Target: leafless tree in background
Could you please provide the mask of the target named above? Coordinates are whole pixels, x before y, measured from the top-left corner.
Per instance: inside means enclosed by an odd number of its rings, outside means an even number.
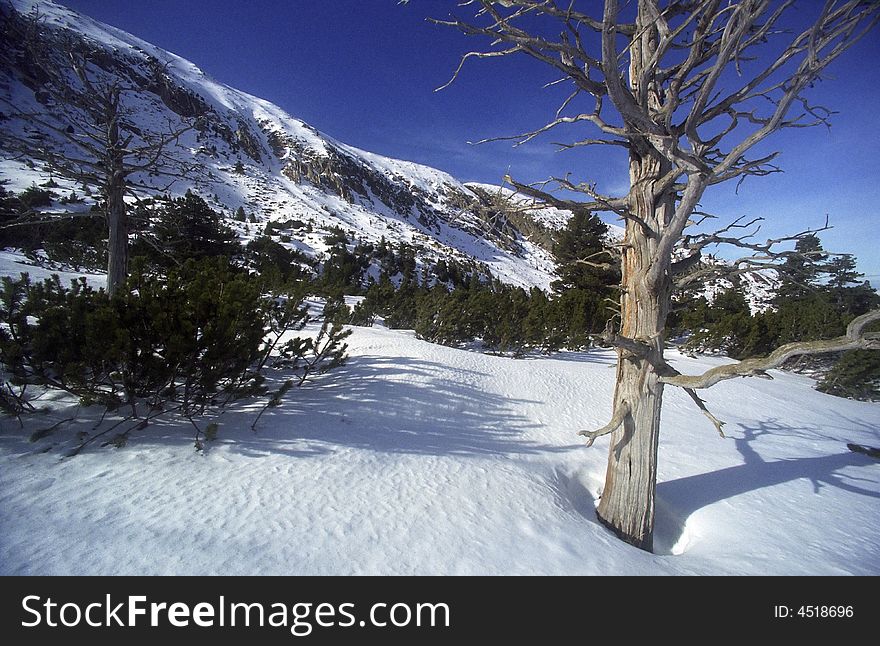
[[[0,98],[6,120],[0,135],[0,146],[9,153],[39,163],[49,174],[97,189],[101,196],[108,227],[108,266],[107,289],[112,294],[125,282],[128,267],[129,209],[124,197],[138,187],[132,176],[140,173],[174,179],[185,176],[193,170],[168,153],[182,134],[194,127],[192,123],[168,123],[152,132],[137,124],[122,102],[124,94],[143,91],[106,70],[113,62],[108,53],[63,30],[49,30],[38,13],[23,15],[10,8],[9,15],[0,15],[0,36],[4,42],[3,69],[11,75],[13,69],[19,70],[40,107],[22,107],[23,101]]]

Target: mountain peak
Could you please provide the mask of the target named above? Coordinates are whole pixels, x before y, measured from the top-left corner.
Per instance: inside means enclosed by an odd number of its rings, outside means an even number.
[[[417,246],[420,264],[428,265],[442,257],[474,263],[502,280],[519,286],[548,288],[555,270],[545,237],[527,234],[500,209],[486,217],[486,204],[475,192],[442,170],[365,151],[331,138],[272,103],[214,80],[190,61],[48,0],[0,0],[4,22],[26,15],[38,16],[43,26],[38,37],[50,41],[69,38],[90,55],[96,78],[123,86],[121,105],[137,130],[171,129],[189,123],[196,125],[167,150],[184,165],[200,171],[170,186],[149,175],[136,178],[147,194],[169,192],[174,195],[193,190],[230,214],[240,207],[253,216],[258,227],[232,222],[241,238],[253,236],[268,222],[310,221],[312,232],[291,231],[287,245],[313,256],[323,253],[322,235],[339,226],[350,238],[365,242],[387,241]],[[0,89],[0,98],[22,110],[41,110],[39,79],[17,55],[22,45],[10,37],[8,53],[0,61],[0,71],[6,81]],[[13,188],[22,188],[44,178],[39,168],[31,169],[7,151],[0,171]],[[559,228],[567,220],[565,212],[556,213],[552,222],[539,223],[542,228]],[[63,123],[70,116],[71,106],[58,105],[53,116]],[[64,153],[65,142],[45,131],[40,135]],[[55,51],[52,63],[60,69],[71,65],[62,52]],[[73,87],[76,83],[72,69],[65,79]]]

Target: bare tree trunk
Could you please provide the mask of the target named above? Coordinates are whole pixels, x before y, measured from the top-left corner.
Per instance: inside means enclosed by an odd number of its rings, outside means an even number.
[[[644,225],[631,218],[627,224],[622,266],[621,336],[639,341],[650,347],[642,357],[622,347],[618,351],[617,380],[614,401],[614,412],[625,411],[623,422],[612,436],[604,489],[598,511],[599,519],[624,540],[650,552],[653,543],[654,501],[657,467],[657,452],[663,388],[657,366],[663,366],[663,331],[668,310],[671,287],[667,272],[663,272],[662,285],[651,284],[648,273],[655,255],[657,239],[648,234],[646,226],[656,231],[674,212],[674,196],[667,194],[658,199],[653,196],[654,182],[663,175],[669,164],[651,148],[642,158],[633,151],[630,166],[634,213]]]
[[[120,143],[119,123],[118,119],[120,94],[118,88],[113,87],[103,98],[107,145],[106,156],[108,168],[105,188],[106,212],[108,227],[108,265],[107,290],[110,295],[114,295],[126,280],[128,268],[128,239],[129,231],[127,206],[124,200],[126,181],[124,145]]]
[[[611,449],[598,517],[624,540],[646,550],[652,549],[658,436],[664,382],[682,387],[721,434],[723,423],[711,414],[694,390],[739,375],[757,374],[794,354],[815,353],[841,348],[880,347],[880,335],[863,331],[874,318],[862,319],[841,339],[785,346],[769,356],[694,376],[682,376],[663,361],[663,334],[670,305],[673,273],[693,268],[708,245],[727,244],[752,251],[753,268],[783,256],[770,250],[773,245],[802,238],[813,230],[763,243],[748,242],[755,232],[738,237],[729,233],[735,229],[745,232],[761,218],[706,234],[685,230],[709,217],[704,214],[690,221],[706,189],[713,184],[776,173],[775,152],[752,158],[755,147],[780,129],[826,124],[831,111],[812,104],[803,94],[839,56],[880,24],[880,3],[857,0],[824,1],[814,22],[792,33],[782,28],[792,2],[653,0],[555,3],[541,0],[478,1],[477,21],[470,23],[455,19],[434,21],[490,40],[489,48],[464,53],[450,84],[468,59],[526,55],[556,70],[575,87],[548,124],[511,138],[523,144],[556,128],[588,121],[603,133],[601,138],[580,138],[561,147],[608,145],[626,147],[630,156],[630,190],[625,198],[600,193],[594,184],[555,177],[529,186],[504,177],[518,192],[565,210],[584,209],[616,213],[627,221],[622,262],[620,333],[609,326],[603,339],[618,347],[618,368],[612,420],[600,429],[579,431],[591,447],[596,438],[611,434]],[[589,195],[589,203],[559,198],[546,185]],[[574,113],[575,100],[581,95],[593,96],[593,112]],[[690,253],[673,265],[677,245]],[[621,73],[621,62],[629,59],[628,82]],[[603,3],[602,18],[586,13]],[[766,47],[770,40],[784,45],[773,50]],[[538,23],[546,17],[548,23],[538,31]],[[634,23],[624,20],[636,10]]]
[[[124,180],[120,178],[119,182],[113,181],[106,191],[106,214],[109,234],[108,243],[108,265],[107,288],[108,293],[112,295],[123,285],[127,277],[128,263],[128,241],[129,229],[127,209],[124,199]]]
[[[623,414],[622,422],[612,435],[604,489],[597,512],[599,519],[625,541],[647,551],[653,549],[654,502],[657,474],[657,455],[663,388],[658,368],[663,366],[663,333],[670,304],[671,284],[668,266],[658,273],[652,266],[655,262],[669,262],[657,249],[661,235],[672,219],[675,209],[675,193],[656,189],[658,181],[672,169],[672,162],[642,138],[632,138],[630,150],[630,192],[628,198],[631,217],[627,219],[622,262],[621,297],[621,336],[641,342],[648,349],[640,355],[619,347],[614,407],[616,417]],[[646,28],[633,44],[630,68],[630,84],[635,97],[642,96],[650,108],[660,108],[660,102],[653,79],[649,79],[647,87],[639,87],[645,61],[650,58],[657,44],[653,30]]]
[[[114,295],[124,283],[128,275],[128,207],[125,203],[125,175],[121,172],[110,172],[108,184],[104,191],[104,197],[106,201],[107,225],[109,236],[107,240],[107,294]]]

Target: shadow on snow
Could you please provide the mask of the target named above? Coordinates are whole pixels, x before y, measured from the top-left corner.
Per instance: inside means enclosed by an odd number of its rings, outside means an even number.
[[[437,455],[516,455],[568,451],[570,447],[551,446],[526,439],[523,434],[538,425],[516,411],[517,407],[530,401],[513,399],[481,389],[485,374],[419,359],[361,356],[352,358],[344,365],[321,379],[289,392],[281,406],[267,410],[257,426],[256,434],[237,432],[228,449],[249,455],[262,455],[268,452],[286,452],[286,442],[296,442],[296,447],[288,447],[298,456],[326,452],[328,445],[361,448],[380,452]],[[303,440],[318,443],[302,450]]]
[[[876,466],[876,461],[866,456],[848,451],[830,455],[772,460],[763,459],[751,444],[762,435],[785,436],[809,436],[813,438],[838,439],[823,434],[816,428],[796,428],[772,419],[758,422],[753,426],[738,424],[743,432],[742,436],[732,438],[745,463],[714,471],[658,483],[657,488],[658,511],[656,521],[657,553],[668,553],[684,534],[687,520],[692,514],[706,506],[750,492],[796,480],[809,480],[812,484],[814,493],[819,494],[823,487],[835,487],[855,494],[872,498],[880,498],[880,492],[859,486],[858,482],[875,482],[876,480],[861,479],[851,474],[839,473],[843,468]],[[866,427],[864,422],[850,421]]]

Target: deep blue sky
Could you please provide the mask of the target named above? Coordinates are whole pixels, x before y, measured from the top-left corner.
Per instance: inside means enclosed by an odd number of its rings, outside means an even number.
[[[463,53],[480,43],[453,30],[426,23],[425,16],[446,17],[453,10],[467,18],[468,8],[458,9],[455,0],[413,0],[402,6],[394,0],[158,0],[125,3],[119,0],[61,0],[63,4],[128,32],[193,61],[215,79],[269,100],[335,138],[375,153],[424,163],[447,171],[460,179],[498,183],[505,172],[529,182],[571,172],[574,179],[597,181],[601,189],[611,192],[627,186],[626,158],[619,152],[595,148],[572,152],[554,152],[553,137],[515,148],[504,142],[474,146],[467,143],[491,136],[515,134],[538,127],[554,116],[560,91],[540,89],[555,77],[548,69],[525,58],[469,62],[456,83],[441,92],[432,91],[447,81]],[[832,66],[813,99],[838,111],[831,128],[796,129],[777,134],[770,147],[783,151],[779,161],[786,173],[747,180],[736,195],[732,185],[711,188],[702,205],[725,221],[741,215],[765,216],[768,221],[759,237],[764,239],[820,225],[828,214],[834,229],[821,235],[827,250],[855,253],[861,269],[876,286],[880,281],[880,237],[877,232],[880,192],[880,28]],[[801,2],[804,14],[816,10],[816,0]],[[580,137],[598,134],[585,128]]]

